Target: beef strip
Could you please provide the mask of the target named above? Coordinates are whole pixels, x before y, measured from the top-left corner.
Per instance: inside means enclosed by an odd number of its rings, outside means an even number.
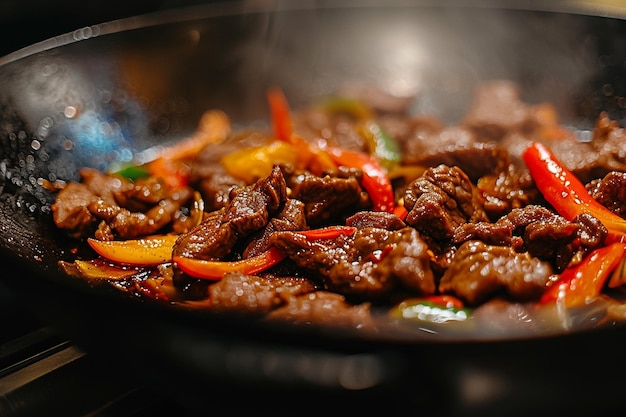
[[[441,293],[448,294],[453,294],[467,302],[471,306],[475,306],[487,299],[497,294],[504,293],[510,298],[523,301],[538,300],[550,283],[553,272],[550,263],[531,256],[528,252],[518,253],[513,248],[505,246],[492,246],[479,241],[467,241],[459,247],[450,266],[443,275],[438,288]]]
[[[69,182],[58,194],[55,201],[51,207],[54,223],[60,229],[64,230],[74,238],[78,239],[84,236],[88,236],[92,235],[98,224],[98,220],[87,208],[88,204],[98,198],[85,184],[74,182]]]
[[[291,298],[287,304],[273,310],[267,314],[266,318],[270,320],[279,320],[301,325],[308,325],[312,324],[330,327],[347,327],[366,330],[374,328],[374,322],[371,315],[371,304],[367,302],[355,305],[347,302],[345,296],[327,291],[315,291]]]
[[[536,116],[533,107],[523,102],[520,97],[519,84],[506,80],[494,80],[479,84],[474,91],[473,100],[460,125],[470,130],[483,140],[499,142],[506,134],[514,131],[525,132],[534,132],[539,126],[539,121]]]
[[[224,311],[262,316],[279,307],[285,305],[294,297],[317,290],[315,284],[306,278],[300,277],[288,277],[268,275],[252,276],[237,272],[232,272],[224,275],[222,279],[210,285],[208,289],[209,293],[209,304],[211,309],[215,311]]]
[[[354,175],[350,175],[346,178],[328,175],[320,177],[304,172],[291,174],[286,178],[291,192],[290,196],[303,202],[305,206],[306,220],[311,227],[316,227],[339,221],[351,214],[357,209],[365,207],[370,204],[367,196],[363,191],[358,178]]]
[[[273,233],[283,231],[290,231],[307,230],[308,227],[305,215],[305,206],[301,201],[294,199],[288,198],[282,210],[273,217],[263,229],[253,235],[243,252],[242,257],[246,258],[257,255],[265,251],[270,247],[269,238]]]
[[[162,201],[145,212],[132,212],[124,208],[117,206],[106,205],[102,200],[91,202],[88,206],[89,210],[97,217],[103,219],[99,227],[99,231],[95,237],[101,240],[123,239],[133,239],[158,233],[173,221],[176,214],[180,209],[180,204],[176,201],[168,199]]]
[[[357,121],[353,115],[345,111],[327,111],[322,108],[314,107],[303,109],[303,110],[292,115],[294,132],[301,137],[307,138],[313,142],[326,142],[345,149],[361,151],[367,150],[363,136],[359,134],[358,130]]]
[[[171,192],[160,179],[153,177],[132,181],[117,175],[108,175],[89,168],[80,169],[82,184],[71,183],[61,190],[52,206],[56,226],[77,237],[85,237],[93,234],[97,238],[102,240],[123,239],[130,239],[157,233],[171,225],[176,215],[192,196],[192,190],[187,187],[181,187]]]
[[[236,179],[227,173],[225,169],[220,164],[216,164],[204,169],[203,173],[204,177],[199,182],[197,187],[200,191],[205,202],[207,211],[213,211],[225,207],[229,201],[231,191],[237,187],[242,187],[246,185],[244,181]]]
[[[285,180],[279,167],[274,167],[270,175],[252,185],[233,189],[227,206],[214,212],[207,220],[186,233],[180,235],[173,248],[173,256],[181,256],[209,260],[221,259],[228,255],[237,241],[241,238],[245,238],[258,231],[267,225],[270,219],[285,202],[287,198]]]
[[[404,196],[404,205],[408,213],[404,222],[436,241],[449,241],[454,235],[456,228],[468,222],[488,221],[488,217],[482,206],[481,198],[476,188],[460,168],[441,165],[427,169],[423,175],[408,186]]]
[[[148,210],[163,200],[180,200],[183,194],[187,199],[191,190],[183,186],[172,193],[167,187],[164,181],[161,177],[150,176],[146,178],[140,178],[128,184],[127,189],[118,189],[112,190],[117,205],[133,212],[143,212]]]
[[[132,183],[124,178],[116,176],[110,176],[91,168],[82,168],[78,171],[82,182],[71,182],[59,191],[54,202],[51,207],[54,221],[57,227],[64,230],[74,237],[79,238],[93,235],[100,220],[87,208],[90,204],[100,200],[110,206],[117,206],[115,194],[120,191],[128,190],[132,187]]]
[[[173,249],[172,256],[181,256],[209,260],[215,260],[224,258],[230,253],[239,236],[231,223],[224,221],[225,208],[211,213],[201,224],[192,228],[189,232],[179,235]]]
[[[591,196],[604,206],[616,214],[622,217],[626,217],[626,173],[613,171],[609,173],[601,179],[590,182],[587,186],[587,190]]]
[[[360,211],[346,218],[346,225],[361,229],[374,227],[377,228],[381,228],[389,230],[397,230],[406,227],[406,223],[395,214],[394,213],[371,211]]]
[[[608,112],[601,112],[596,120],[593,132],[591,144],[601,154],[610,156],[617,164],[616,169],[623,171],[626,160],[626,148],[623,143],[626,143],[626,129],[622,128],[617,121],[610,119]]]
[[[457,166],[463,170],[472,182],[476,182],[481,176],[497,173],[505,168],[509,163],[507,150],[494,143],[477,140],[474,134],[467,129],[456,126],[452,126],[431,134],[425,134],[411,138],[405,142],[403,160],[405,164],[411,164],[429,167],[440,165]]]
[[[559,215],[542,206],[529,205],[524,207],[513,210],[493,223],[488,222],[466,223],[456,229],[452,241],[457,245],[473,240],[479,240],[489,245],[508,246],[518,252],[527,251],[530,255],[552,263],[556,270],[560,271],[566,267],[577,252],[585,253],[599,245],[604,239],[607,234],[606,228],[596,219],[584,214],[571,222]],[[597,237],[592,240],[591,235]]]
[[[121,176],[115,175],[108,175],[92,168],[81,168],[79,171],[81,182],[87,186],[91,191],[107,204],[114,205],[119,205],[123,207],[127,207],[119,199],[122,194],[132,189],[133,187],[133,182]]]
[[[484,200],[483,207],[490,219],[495,220],[516,208],[520,208],[530,204],[540,204],[545,203],[543,197],[536,187],[528,170],[518,168],[514,164],[510,164],[507,168],[495,174],[489,174],[484,176],[479,179],[476,185]]]
[[[415,229],[408,227],[393,231],[377,228],[358,229],[353,236],[340,236],[334,239],[318,240],[312,242],[297,233],[281,232],[272,235],[270,242],[283,250],[299,267],[322,280],[328,290],[361,298],[380,298],[399,288],[408,289],[419,294],[432,294],[435,290],[434,277],[429,265],[430,259],[427,246]]]

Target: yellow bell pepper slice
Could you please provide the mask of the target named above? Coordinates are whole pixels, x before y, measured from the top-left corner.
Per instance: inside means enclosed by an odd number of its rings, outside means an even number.
[[[221,158],[221,163],[228,173],[232,176],[240,179],[250,184],[261,178],[267,177],[271,172],[274,165],[282,163],[295,165],[298,157],[298,151],[292,144],[285,142],[276,140],[269,143],[270,144],[246,148],[228,154]]]
[[[93,261],[76,260],[75,264],[81,274],[84,278],[91,279],[114,280],[123,280],[131,277],[138,272],[136,269],[126,269],[107,264],[98,264]]]
[[[105,241],[89,238],[88,243],[99,255],[111,261],[124,264],[148,266],[149,265],[156,265],[171,261],[173,246],[179,235],[167,234],[165,235],[155,235],[148,237],[139,239],[116,241]]]

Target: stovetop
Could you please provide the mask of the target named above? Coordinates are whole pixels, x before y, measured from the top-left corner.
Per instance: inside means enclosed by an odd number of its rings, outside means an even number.
[[[145,387],[137,384],[135,379],[112,366],[108,360],[88,354],[26,311],[16,296],[7,288],[0,286],[0,315],[2,322],[0,337],[0,415],[4,417],[40,416],[52,414],[67,417],[99,417],[182,416],[188,414],[183,406],[177,403],[165,393],[156,391],[151,387]]]

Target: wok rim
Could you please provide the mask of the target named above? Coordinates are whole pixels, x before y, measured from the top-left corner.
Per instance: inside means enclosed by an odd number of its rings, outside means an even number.
[[[15,61],[59,47],[74,43],[86,41],[94,37],[103,36],[166,24],[170,24],[193,20],[244,14],[323,9],[339,9],[361,7],[382,7],[378,0],[316,0],[312,2],[304,0],[260,0],[251,4],[243,0],[228,1],[223,0],[219,2],[161,10],[103,22],[80,28],[54,36],[24,47],[0,57],[0,67]],[[547,2],[539,0],[419,0],[389,0],[384,2],[384,7],[429,7],[440,8],[456,7],[474,9],[514,10],[559,13],[622,19],[626,19],[626,5],[622,6],[607,4],[599,4],[592,1],[558,0]]]

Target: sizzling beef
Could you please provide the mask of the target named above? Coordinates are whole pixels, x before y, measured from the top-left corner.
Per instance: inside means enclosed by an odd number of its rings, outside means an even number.
[[[152,297],[182,306],[297,323],[335,325],[364,329],[376,326],[374,311],[388,312],[404,300],[437,300],[439,296],[453,297],[459,305],[474,310],[484,323],[488,311],[517,311],[532,312],[563,272],[584,262],[594,250],[606,246],[610,232],[600,219],[587,212],[566,218],[545,201],[521,156],[533,141],[548,145],[563,164],[584,182],[591,197],[617,215],[626,216],[626,132],[604,113],[599,114],[591,142],[577,142],[574,132],[560,125],[550,104],[526,104],[516,84],[504,80],[481,84],[467,113],[458,124],[448,126],[434,117],[408,114],[408,102],[368,90],[374,101],[313,106],[293,113],[293,123],[273,127],[275,132],[292,128],[289,138],[258,130],[231,132],[222,116],[218,133],[212,135],[206,125],[202,134],[221,136],[191,158],[172,159],[190,173],[185,184],[174,187],[154,172],[146,178],[132,179],[82,168],[80,183],[70,183],[60,191],[52,208],[56,226],[78,239],[125,240],[160,234],[177,235],[170,259],[130,276],[120,288],[151,288]],[[253,149],[257,156],[237,160],[242,149]],[[387,194],[386,183],[395,201],[379,204]],[[238,170],[227,164],[235,159]],[[104,271],[99,279],[108,281]],[[357,90],[361,100],[365,90]]]

